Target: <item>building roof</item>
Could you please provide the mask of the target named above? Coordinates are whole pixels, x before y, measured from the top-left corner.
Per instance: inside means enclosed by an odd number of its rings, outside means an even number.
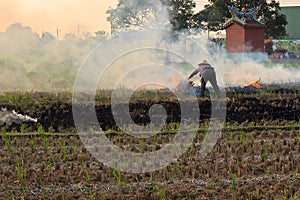
[[[264,23],[261,22],[254,18],[251,20],[244,21],[235,16],[233,16],[233,17],[226,21],[224,25],[223,24],[223,29],[225,29],[232,25],[232,24],[236,23],[244,27],[258,27],[262,28],[264,27]]]

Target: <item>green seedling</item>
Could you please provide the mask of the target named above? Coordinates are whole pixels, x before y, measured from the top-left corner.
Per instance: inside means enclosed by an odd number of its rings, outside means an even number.
[[[45,149],[46,147],[46,151],[49,152],[50,150],[50,144],[48,136],[45,134],[42,135],[43,141],[43,145]]]
[[[183,176],[183,171],[182,166],[178,165],[174,165],[174,166],[176,170],[179,175],[180,178],[184,177]]]
[[[29,143],[31,151],[32,152],[34,153],[36,150],[36,145],[37,143],[35,138],[31,138],[29,141]]]
[[[25,98],[26,104],[30,104],[32,101],[32,100],[29,93],[27,91],[25,94]]]
[[[215,189],[215,182],[214,177],[212,177],[211,186],[211,190],[214,191]]]
[[[145,151],[147,150],[147,147],[143,139],[139,139],[138,142],[141,147],[142,150]]]
[[[233,135],[229,135],[228,138],[229,141],[233,141],[234,140],[234,136]]]
[[[88,185],[92,184],[91,183],[91,178],[89,173],[85,165],[83,168],[83,169],[85,173],[85,178]]]
[[[5,95],[6,102],[9,103],[10,103],[10,95],[11,94],[7,93]]]
[[[232,176],[231,187],[233,191],[236,191],[237,187],[236,178],[234,174],[232,174]]]
[[[165,191],[162,186],[159,186],[158,189],[158,194],[160,198],[160,199],[164,200],[167,199],[167,195]]]
[[[19,181],[22,182],[26,179],[26,176],[24,172],[23,171],[23,161],[19,162],[18,159],[15,163],[15,168],[17,175]]]
[[[95,200],[96,199],[93,193],[92,192],[91,190],[89,197],[90,200]]]
[[[38,127],[37,132],[40,134],[45,134],[45,132],[43,126],[40,124],[38,124]]]
[[[246,189],[244,190],[243,191],[243,195],[244,199],[249,199],[249,195]]]
[[[59,159],[57,155],[54,155],[52,159],[52,160],[54,164],[58,163],[58,161]]]
[[[21,124],[20,129],[21,134],[22,133],[26,133],[27,132],[27,128],[26,124]]]
[[[5,129],[2,129],[2,133],[1,136],[5,143],[5,149],[9,151],[12,151],[13,149],[12,141],[12,137],[8,135]]]
[[[121,188],[124,188],[125,184],[125,180],[122,178],[120,169],[118,167],[117,170],[114,170],[112,171],[113,175],[117,180],[117,181]]]
[[[269,152],[267,147],[264,148],[263,157],[263,161],[267,161],[268,157],[268,152]]]
[[[284,189],[284,194],[283,199],[286,200],[288,199],[287,191],[288,190]]]
[[[96,100],[98,103],[99,104],[101,104],[107,102],[108,98],[109,99],[107,95],[105,94],[105,90],[101,90],[97,93]]]
[[[18,94],[13,93],[12,96],[12,103],[17,106],[19,105],[19,101],[17,95]]]
[[[247,137],[244,131],[242,131],[240,138],[240,140],[244,146],[245,145],[247,144]]]
[[[156,191],[157,187],[155,183],[155,179],[156,177],[157,176],[153,175],[151,177],[151,187],[153,191]]]
[[[64,157],[64,161],[66,158],[66,156],[68,152],[68,146],[66,146],[64,142],[63,143],[62,138],[60,138],[58,142],[60,148],[63,153]]]

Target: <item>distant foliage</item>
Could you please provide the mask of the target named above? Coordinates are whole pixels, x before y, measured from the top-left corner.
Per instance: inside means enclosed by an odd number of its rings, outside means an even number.
[[[265,0],[251,0],[253,1],[245,0],[234,0],[236,1],[225,0],[227,4],[239,10],[242,10],[242,8],[246,8],[247,12],[259,6],[261,6],[256,16],[256,18],[265,23],[266,27],[266,32],[265,37],[268,38],[272,36],[274,38],[285,38],[286,34],[285,26],[287,25],[286,16],[280,12],[281,9],[278,1],[273,0],[269,3]],[[205,9],[195,14],[195,19],[200,27],[208,29],[214,31],[220,30],[227,19],[230,19],[231,15],[225,4],[223,0],[209,0],[209,4],[205,6]]]
[[[193,0],[150,0],[152,1],[144,0],[120,0],[116,8],[107,10],[107,14],[109,15],[107,19],[110,22],[113,34],[119,32],[129,30],[134,30],[141,29],[149,27],[166,27],[171,26],[172,30],[178,31],[176,30],[189,29],[195,27],[194,17],[194,11],[193,9],[197,6]]]

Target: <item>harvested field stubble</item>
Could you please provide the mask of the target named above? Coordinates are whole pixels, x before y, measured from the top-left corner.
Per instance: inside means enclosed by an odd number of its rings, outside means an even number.
[[[201,113],[201,122],[195,140],[186,153],[176,160],[168,167],[152,172],[140,174],[131,174],[108,168],[93,157],[83,145],[75,130],[72,114],[71,95],[63,94],[28,93],[19,95],[19,101],[4,95],[1,99],[1,106],[38,119],[38,123],[31,122],[25,125],[2,126],[7,130],[2,129],[0,144],[0,199],[134,199],[273,199],[298,199],[300,194],[300,131],[299,119],[300,97],[298,93],[275,94],[250,94],[228,95],[226,124],[221,137],[213,150],[204,159],[200,159],[198,154],[207,129],[210,111],[210,99],[199,100]],[[180,117],[180,108],[176,101],[169,102],[165,100],[149,99],[143,101],[132,99],[130,107],[134,121],[141,124],[150,122],[146,112],[153,103],[160,103],[165,106],[168,116],[169,124],[163,132],[151,138],[139,139],[117,131],[111,130],[107,132],[107,137],[116,145],[126,150],[139,153],[155,151],[161,148],[175,135]],[[99,121],[106,130],[114,128],[114,121],[110,112],[110,105],[105,102],[97,103],[96,108]],[[10,132],[14,130],[19,132]]]
[[[226,118],[227,123],[248,124],[263,125],[267,124],[274,125],[296,122],[300,121],[300,94],[296,93],[292,90],[287,90],[284,94],[279,93],[249,94],[233,94],[229,93],[227,101]],[[37,119],[39,123],[25,122],[28,131],[36,131],[40,125],[47,132],[75,132],[75,127],[72,112],[72,99],[71,94],[63,93],[54,94],[42,93],[28,93],[24,94],[12,93],[8,93],[0,98],[0,108],[5,108],[12,111],[13,110],[21,114],[25,114]],[[151,106],[157,103],[165,107],[168,117],[166,122],[180,122],[181,112],[179,102],[172,96],[166,96],[162,97],[158,96],[153,96],[149,97],[145,96],[140,99],[132,98],[130,102],[129,107],[130,114],[134,122],[141,125],[147,124],[151,121],[148,113]],[[110,98],[109,96],[103,101],[95,101],[95,109],[98,120],[103,130],[116,129],[115,121],[111,112]],[[211,103],[209,98],[199,99],[200,118],[203,122],[210,118],[211,110]],[[8,132],[14,130],[20,132],[20,125],[16,124],[12,124],[5,127]],[[84,105],[78,105],[78,109],[82,110],[82,113],[86,113],[91,107]],[[120,103],[119,107],[127,107],[128,105]],[[185,100],[185,105],[189,105],[189,100]]]

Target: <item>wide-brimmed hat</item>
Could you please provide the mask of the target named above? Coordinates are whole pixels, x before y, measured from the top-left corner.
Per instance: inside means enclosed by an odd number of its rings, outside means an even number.
[[[202,61],[202,62],[198,64],[198,66],[206,64],[210,64],[205,60]]]

